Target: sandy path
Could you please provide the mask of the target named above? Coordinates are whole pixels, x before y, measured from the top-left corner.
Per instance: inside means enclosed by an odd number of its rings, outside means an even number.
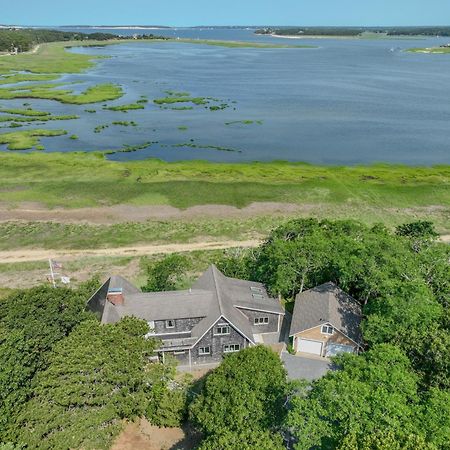
[[[0,263],[14,263],[46,260],[50,258],[61,259],[76,259],[82,257],[105,256],[109,257],[126,256],[138,256],[162,254],[168,254],[178,252],[188,252],[198,250],[217,250],[238,247],[257,247],[261,242],[257,240],[248,240],[246,241],[224,241],[159,245],[140,245],[125,247],[107,248],[83,250],[60,250],[30,249],[7,251],[0,251]]]
[[[18,54],[36,54],[40,47],[40,45],[36,45],[33,49],[27,52],[22,52]],[[1,55],[0,53],[0,57],[3,56],[16,56],[15,54],[7,53],[2,53]]]
[[[36,202],[24,202],[13,208],[7,202],[0,202],[0,222],[19,220],[26,221],[54,221],[62,223],[114,224],[128,222],[144,222],[148,220],[161,220],[176,219],[250,217],[269,214],[293,214],[321,209],[321,205],[296,204],[272,202],[255,202],[243,208],[226,205],[217,205],[211,204],[194,206],[182,210],[168,205],[157,205],[139,206],[122,204],[111,206],[71,209],[60,208],[50,209]]]
[[[4,251],[0,251],[0,263],[15,263],[47,260],[51,258],[68,260],[69,259],[78,259],[81,257],[94,257],[98,256],[113,257],[129,256],[132,257],[149,255],[166,254],[181,252],[187,252],[199,250],[218,250],[238,247],[249,248],[256,247],[261,244],[261,241],[255,240],[235,241],[222,241],[173,244],[145,245],[141,245],[122,247],[93,249],[79,250],[68,249],[64,250],[30,249]],[[445,243],[450,243],[450,235],[442,235],[439,240]]]

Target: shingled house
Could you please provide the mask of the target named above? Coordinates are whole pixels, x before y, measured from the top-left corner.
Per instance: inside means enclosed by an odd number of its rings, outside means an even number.
[[[144,293],[120,276],[111,276],[88,301],[88,309],[94,312],[102,323],[114,323],[126,316],[133,316],[146,320],[151,330],[148,336],[159,338],[162,343],[158,351],[163,360],[166,354],[172,354],[183,365],[205,364],[220,361],[224,355],[263,342],[265,336],[280,333],[284,311],[278,300],[270,297],[262,284],[230,278],[223,275],[213,264],[194,284],[190,290],[178,291]]]
[[[361,314],[361,308],[357,301],[343,291],[335,283],[329,282],[298,294],[296,298],[290,330],[290,336],[293,340],[294,351],[325,357],[334,356],[343,352],[357,352],[361,349],[362,340],[360,332]]]

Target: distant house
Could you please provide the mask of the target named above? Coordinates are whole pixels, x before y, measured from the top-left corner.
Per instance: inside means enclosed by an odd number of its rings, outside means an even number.
[[[343,291],[333,283],[329,282],[298,294],[296,298],[290,330],[290,336],[293,340],[294,351],[325,357],[334,356],[343,352],[358,352],[361,347],[362,340],[360,332],[361,314],[361,308],[357,301]]]
[[[206,364],[220,361],[225,355],[259,343],[264,343],[266,337],[272,337],[278,342],[284,311],[278,300],[270,297],[262,284],[230,278],[223,275],[213,264],[194,284],[190,290],[179,291],[144,293],[120,276],[111,276],[88,302],[88,309],[94,312],[102,323],[114,323],[126,316],[133,316],[146,320],[151,330],[148,336],[160,339],[162,343],[158,351],[163,360],[168,353],[177,358],[182,365]]]

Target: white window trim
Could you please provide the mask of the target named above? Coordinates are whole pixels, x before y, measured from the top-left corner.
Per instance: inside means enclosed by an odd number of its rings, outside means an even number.
[[[170,320],[165,320],[165,328],[170,329],[175,328],[175,320],[173,319],[168,319]],[[172,322],[173,324],[172,326],[168,325],[169,322]]]
[[[201,356],[210,355],[211,353],[211,348],[210,346],[206,346],[204,347],[199,347],[198,353],[200,357]],[[205,349],[209,349],[208,350],[207,352],[203,351],[201,351]]]
[[[331,325],[327,324],[323,324],[321,327],[321,333],[325,335],[329,335],[330,336],[334,334],[334,327]],[[331,332],[325,331],[324,332],[324,328],[329,329],[331,328]]]
[[[265,316],[263,317],[255,317],[254,320],[254,325],[257,326],[268,325],[269,323],[269,317]]]
[[[230,335],[231,329],[229,325],[227,324],[228,325],[216,326],[214,330],[214,335],[217,336],[221,336]],[[220,328],[227,328],[228,331],[225,333],[221,332],[217,332],[217,330]]]
[[[240,351],[240,344],[225,344],[223,347],[223,352],[226,353],[235,353]],[[237,349],[234,348],[233,350],[226,350],[226,347],[237,347]]]

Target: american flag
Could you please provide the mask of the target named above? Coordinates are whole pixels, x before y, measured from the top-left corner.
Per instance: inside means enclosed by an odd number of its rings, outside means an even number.
[[[63,269],[62,268],[62,264],[59,262],[52,260],[51,261],[52,269],[55,270]]]

